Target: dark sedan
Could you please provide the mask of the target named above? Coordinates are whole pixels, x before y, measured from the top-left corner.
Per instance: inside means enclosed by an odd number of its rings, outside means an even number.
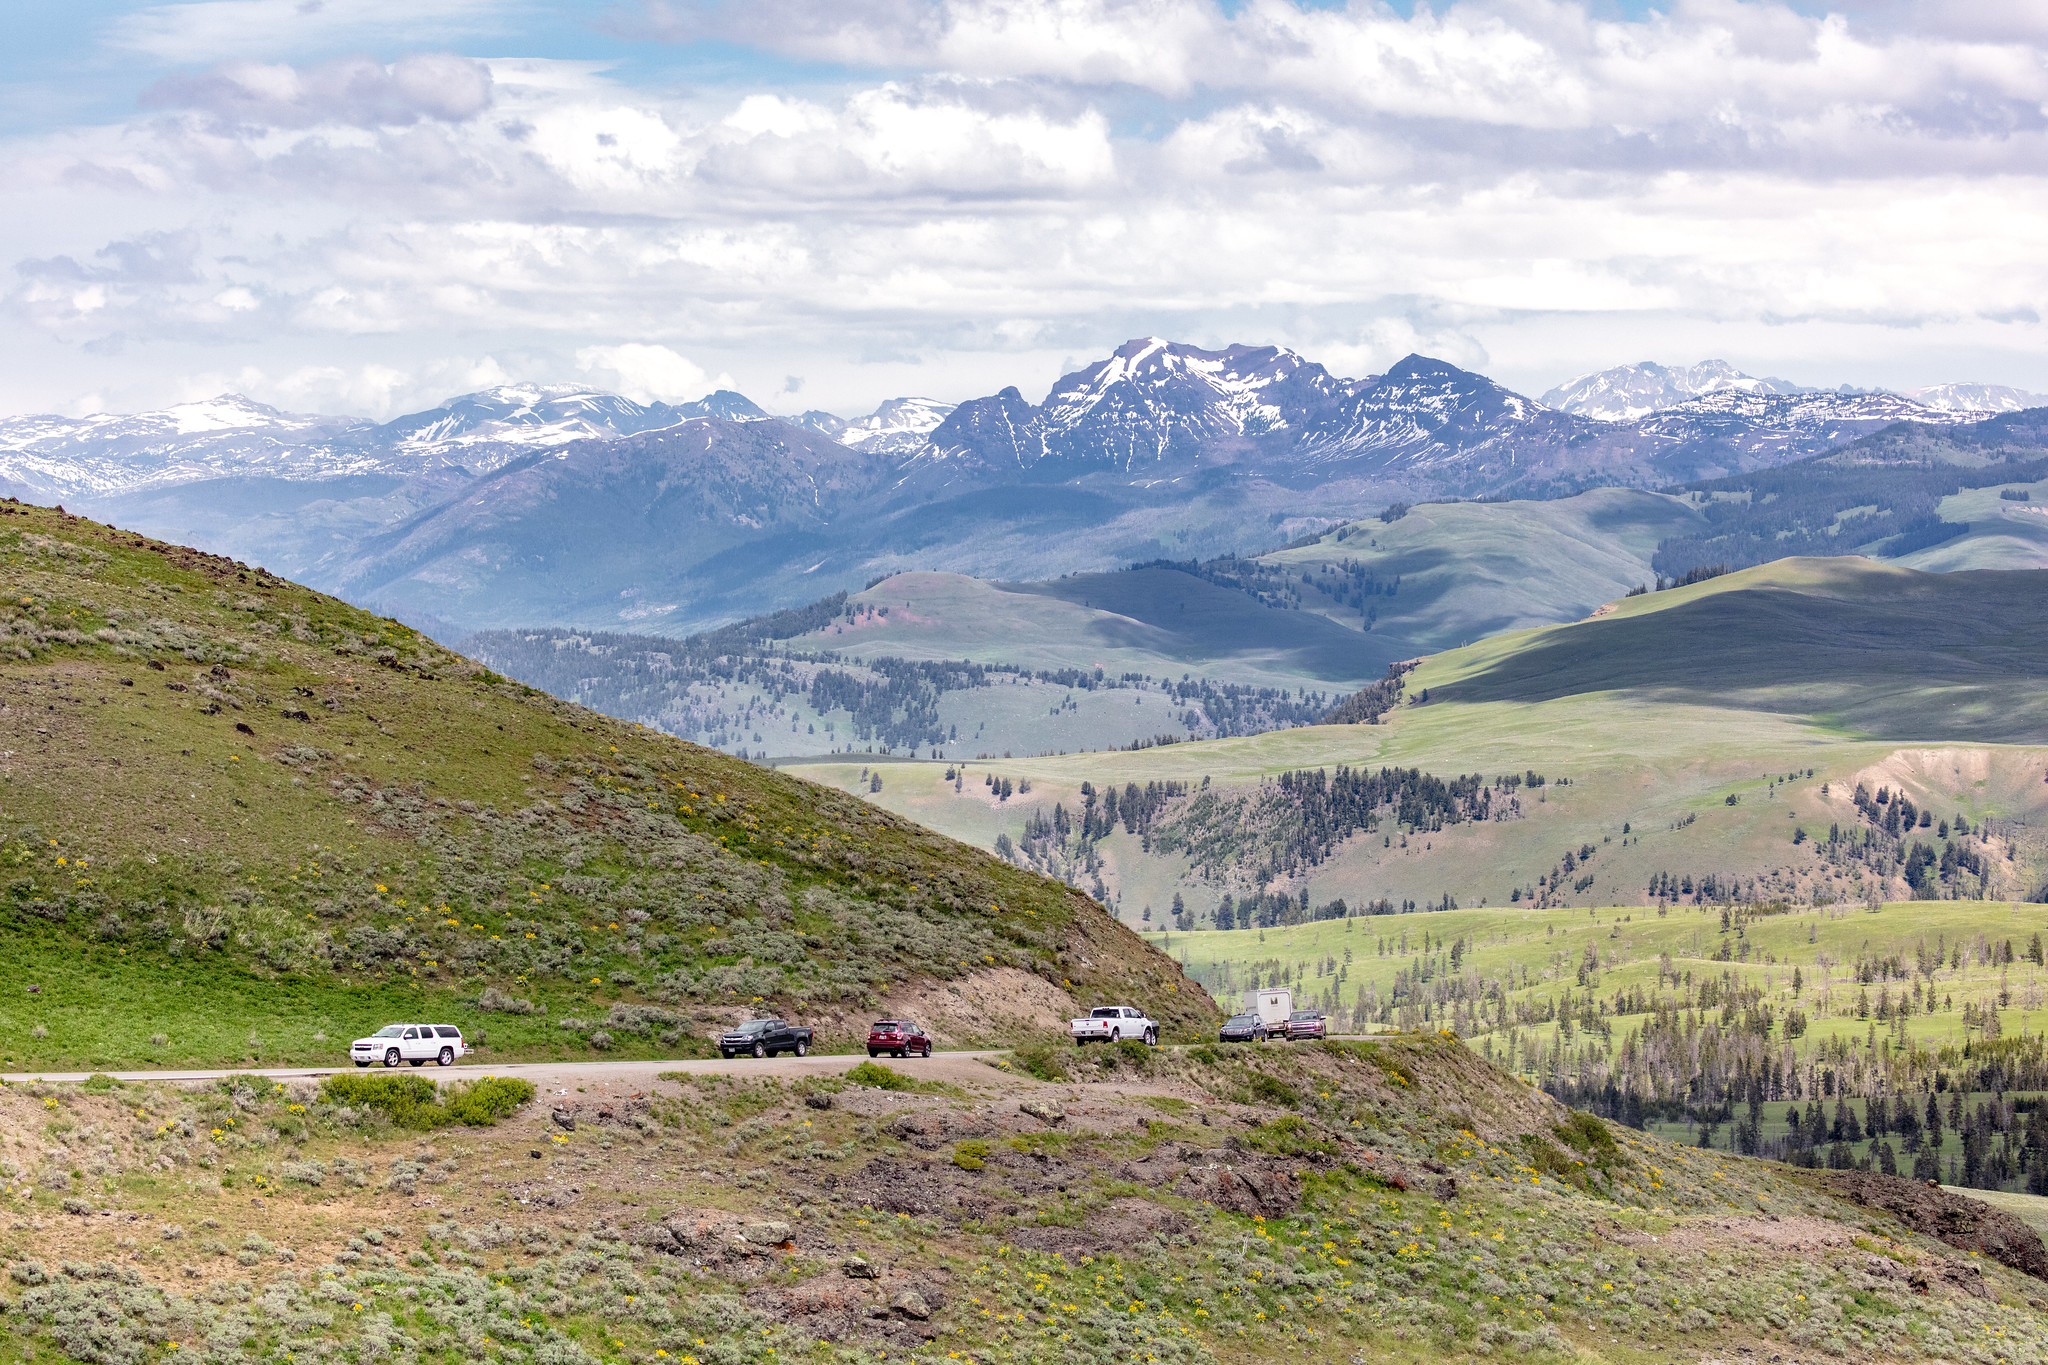
[[[1294,1011],[1284,1027],[1284,1035],[1290,1040],[1319,1039],[1327,1037],[1327,1022],[1323,1013],[1312,1011]]]
[[[1254,1014],[1239,1014],[1227,1020],[1219,1031],[1219,1041],[1224,1042],[1264,1042],[1268,1036],[1267,1026],[1259,1016]]]

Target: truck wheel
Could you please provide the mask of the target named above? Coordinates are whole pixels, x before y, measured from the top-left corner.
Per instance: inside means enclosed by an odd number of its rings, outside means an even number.
[[[1120,1029],[1113,1029],[1108,1040],[1114,1043],[1121,1041]]]
[[[758,1059],[767,1057],[769,1055],[764,1045],[757,1042],[752,1049],[752,1055]]]
[[[397,1048],[387,1049],[384,1059],[384,1065],[388,1068],[394,1068],[399,1065],[402,1056]]]
[[[446,1067],[452,1064],[454,1058],[452,1049],[444,1046],[440,1051],[436,1060],[439,1066]]]
[[[1145,1038],[1145,1042],[1148,1046],[1156,1048],[1159,1044],[1158,1034],[1156,1029],[1152,1029],[1146,1031]]]
[[[800,1039],[794,1046],[793,1050],[795,1055],[799,1057],[806,1056],[808,1049],[808,1043]]]

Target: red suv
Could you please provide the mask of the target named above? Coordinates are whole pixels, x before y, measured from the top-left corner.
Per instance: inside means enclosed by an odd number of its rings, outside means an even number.
[[[868,1056],[875,1057],[887,1051],[900,1059],[912,1054],[920,1054],[929,1059],[932,1052],[932,1042],[920,1027],[908,1020],[881,1020],[872,1024],[867,1040]]]
[[[1324,1015],[1315,1011],[1302,1010],[1293,1012],[1284,1027],[1284,1035],[1288,1040],[1319,1039],[1327,1037],[1327,1023]]]

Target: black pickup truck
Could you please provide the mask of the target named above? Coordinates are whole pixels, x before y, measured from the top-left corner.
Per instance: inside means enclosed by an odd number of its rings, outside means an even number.
[[[779,1052],[791,1052],[798,1056],[807,1055],[813,1036],[812,1028],[792,1025],[781,1019],[754,1019],[720,1036],[718,1044],[722,1056],[728,1059],[745,1053],[758,1058],[772,1056]]]

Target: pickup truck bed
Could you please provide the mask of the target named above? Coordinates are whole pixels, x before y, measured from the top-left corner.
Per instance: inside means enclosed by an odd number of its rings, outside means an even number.
[[[1114,1042],[1127,1039],[1140,1040],[1156,1047],[1159,1037],[1159,1026],[1140,1010],[1130,1007],[1096,1007],[1089,1017],[1070,1020],[1070,1033],[1078,1047],[1091,1042]]]

